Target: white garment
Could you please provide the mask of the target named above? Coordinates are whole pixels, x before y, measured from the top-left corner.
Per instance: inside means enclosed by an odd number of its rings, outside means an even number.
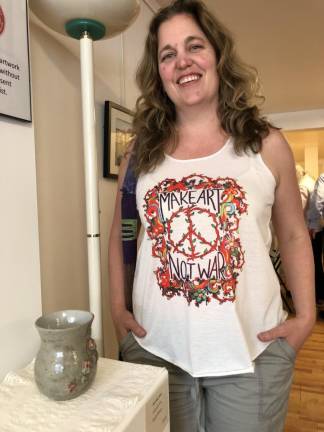
[[[308,215],[310,200],[311,195],[314,189],[315,182],[313,178],[309,175],[307,173],[300,179],[299,184],[299,188],[301,196],[303,211],[304,209],[304,215],[306,224],[308,225]]]
[[[222,149],[209,156],[191,160],[178,160],[168,156],[153,172],[139,176],[136,193],[137,205],[144,229],[144,236],[139,250],[134,283],[133,299],[134,313],[137,320],[147,331],[147,336],[136,339],[144,349],[177,365],[195,377],[208,376],[222,376],[253,371],[253,360],[269,345],[257,340],[257,333],[274,327],[287,317],[283,310],[279,284],[269,256],[271,237],[269,225],[274,197],[275,179],[262,160],[260,154],[236,155],[233,148],[233,140],[229,139]]]
[[[314,188],[310,195],[307,216],[307,223],[308,227],[316,232],[320,232],[323,228],[324,210],[324,174],[321,174],[318,178],[314,186]]]

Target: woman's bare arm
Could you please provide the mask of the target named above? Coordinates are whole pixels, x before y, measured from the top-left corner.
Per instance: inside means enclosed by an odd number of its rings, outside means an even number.
[[[119,341],[126,336],[129,331],[132,331],[136,336],[141,337],[145,336],[146,332],[136,321],[129,308],[128,304],[131,298],[131,294],[130,289],[125,272],[123,261],[121,230],[121,190],[129,161],[130,152],[122,161],[120,166],[114,215],[109,239],[108,258],[108,267],[109,285],[111,312],[117,335]]]
[[[276,178],[277,184],[273,209],[273,224],[278,238],[281,257],[285,274],[286,283],[292,295],[296,313],[296,317],[281,324],[277,327],[266,331],[258,335],[260,340],[267,341],[280,337],[285,337],[290,344],[297,350],[301,347],[313,328],[316,316],[315,309],[314,280],[314,264],[309,235],[305,225],[300,195],[296,177],[295,164],[290,147],[280,132],[273,130],[264,141],[262,157]]]

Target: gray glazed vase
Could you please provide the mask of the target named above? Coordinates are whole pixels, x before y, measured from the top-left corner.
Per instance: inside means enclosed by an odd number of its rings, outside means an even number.
[[[40,349],[36,357],[34,370],[36,383],[40,391],[48,397],[52,399],[60,401],[67,400],[74,398],[85,392],[90,386],[96,374],[97,360],[98,356],[95,343],[91,336],[91,325],[95,315],[87,311],[73,310],[64,310],[45,315],[36,320],[35,325],[40,335],[41,341]]]

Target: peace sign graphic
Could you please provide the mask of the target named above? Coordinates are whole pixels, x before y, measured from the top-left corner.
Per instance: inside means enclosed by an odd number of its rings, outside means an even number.
[[[213,251],[218,247],[219,233],[217,227],[219,224],[217,220],[217,216],[207,209],[203,209],[196,206],[186,208],[182,208],[174,212],[167,222],[167,228],[168,242],[175,252],[177,252],[192,260],[203,257]],[[203,231],[204,235],[201,234]]]

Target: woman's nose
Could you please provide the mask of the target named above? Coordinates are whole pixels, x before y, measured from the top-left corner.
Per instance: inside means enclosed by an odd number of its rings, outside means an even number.
[[[192,60],[188,54],[186,53],[182,53],[184,54],[178,54],[177,61],[177,67],[180,69],[184,69],[192,65]]]

